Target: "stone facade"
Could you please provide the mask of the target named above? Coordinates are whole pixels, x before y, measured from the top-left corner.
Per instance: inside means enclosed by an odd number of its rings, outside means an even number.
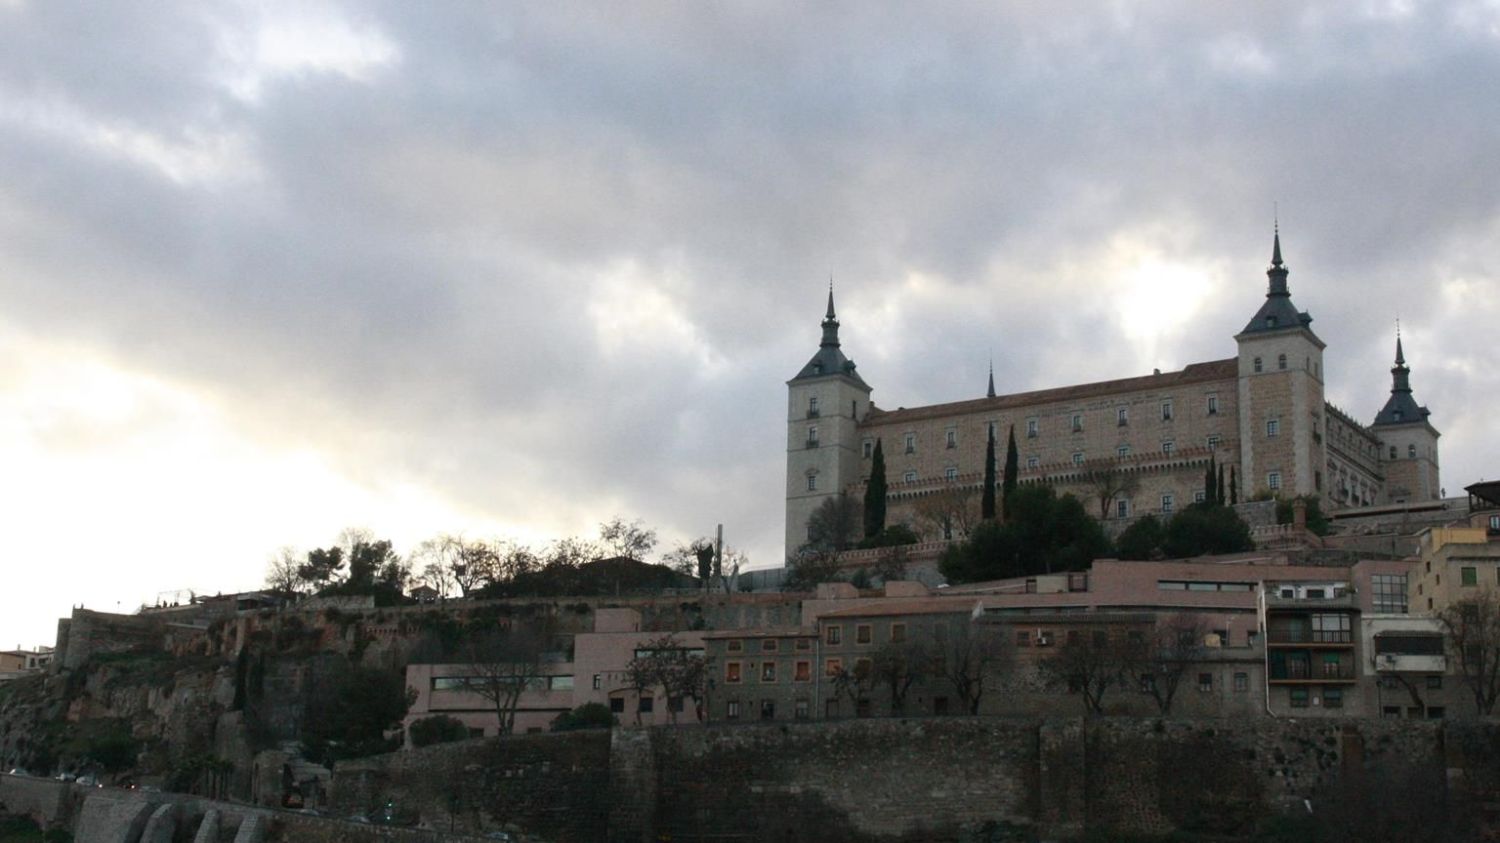
[[[1407,372],[1399,347],[1392,396],[1405,413],[1383,410],[1373,425],[1363,425],[1325,401],[1324,343],[1311,330],[1312,317],[1292,307],[1277,235],[1266,302],[1236,339],[1236,356],[1139,377],[1009,395],[995,395],[992,380],[986,397],[922,407],[885,410],[870,401],[871,389],[842,353],[831,296],[819,353],[789,382],[785,548],[792,553],[807,540],[807,519],[819,504],[841,493],[862,496],[877,441],[885,458],[889,523],[905,523],[927,539],[953,539],[953,521],[943,511],[957,507],[977,509],[987,438],[997,440],[997,461],[1003,461],[1008,433],[1016,433],[1021,483],[1046,483],[1079,497],[1105,520],[1124,522],[1143,514],[1169,515],[1202,496],[1204,472],[1211,460],[1233,472],[1241,501],[1259,494],[1319,496],[1328,510],[1395,502],[1412,503],[1440,498],[1436,431],[1411,400]],[[1108,475],[1128,477],[1130,490],[1117,496],[1100,492]]]

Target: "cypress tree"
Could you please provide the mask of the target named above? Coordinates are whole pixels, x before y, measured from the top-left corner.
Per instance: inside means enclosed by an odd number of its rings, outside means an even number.
[[[865,490],[864,507],[864,533],[866,538],[873,537],[884,530],[886,516],[886,497],[887,493],[883,450],[881,440],[877,438],[873,452],[871,474]]]
[[[1018,485],[1018,451],[1014,431],[1014,425],[1010,425],[1006,457],[1004,466],[1002,492],[1001,498],[1007,509],[1006,517],[1009,518],[1009,503]]]
[[[1225,495],[1225,477],[1224,466],[1220,465],[1217,472],[1216,503],[1223,506],[1227,501]]]
[[[1219,502],[1216,497],[1216,458],[1211,454],[1210,462],[1206,470],[1204,480],[1204,500],[1209,506],[1217,505]]]
[[[996,464],[994,431],[992,426],[989,432],[985,455],[984,476],[984,483],[981,504],[981,516],[983,520],[994,520],[996,516]]]
[[[1229,488],[1230,504],[1234,505],[1238,503],[1238,491],[1237,476],[1235,467],[1231,464],[1230,469]]]

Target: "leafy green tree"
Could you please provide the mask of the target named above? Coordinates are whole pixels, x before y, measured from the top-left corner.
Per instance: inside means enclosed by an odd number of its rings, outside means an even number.
[[[1185,558],[1202,555],[1235,553],[1253,550],[1254,545],[1248,526],[1231,508],[1219,506],[1201,506],[1195,504],[1178,513],[1167,523],[1162,543],[1162,551],[1170,558]]]
[[[1019,459],[1013,424],[1009,430],[1006,458],[1004,465],[1001,501],[1004,508],[1004,518],[1008,521],[1010,517],[1010,500],[1018,488]]]
[[[469,736],[468,728],[456,718],[446,715],[434,715],[413,721],[407,731],[412,746],[419,747],[462,740]]]
[[[997,482],[996,469],[995,440],[993,426],[990,426],[988,434],[985,455],[983,488],[981,502],[981,520],[994,520],[997,514],[996,505],[996,486]]]
[[[333,547],[326,549],[318,548],[308,552],[306,556],[306,562],[298,567],[297,578],[312,590],[316,591],[341,581],[340,576],[345,564],[343,548]]]
[[[873,451],[871,473],[865,489],[864,504],[864,533],[866,537],[873,536],[885,529],[887,485],[885,464],[881,439],[877,439]]]
[[[981,522],[966,541],[950,545],[939,559],[939,568],[951,582],[967,582],[1084,569],[1095,559],[1110,553],[1109,542],[1098,522],[1089,516],[1082,504],[1070,495],[1057,496],[1051,487],[1039,485],[1019,489],[1008,499],[1005,523]]]
[[[1165,529],[1159,520],[1153,515],[1147,515],[1138,519],[1123,531],[1116,541],[1116,548],[1119,558],[1125,560],[1149,560],[1160,549],[1165,537]]]
[[[402,674],[393,670],[355,666],[340,657],[327,656],[314,663],[303,707],[302,737],[309,758],[327,765],[337,760],[393,751],[399,744],[385,737],[385,733],[399,726],[416,694],[407,688]]]

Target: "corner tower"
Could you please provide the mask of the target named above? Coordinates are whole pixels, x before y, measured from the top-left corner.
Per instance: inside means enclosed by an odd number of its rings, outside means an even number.
[[[856,372],[855,364],[841,352],[832,288],[830,284],[826,316],[822,322],[822,339],[817,353],[787,384],[789,389],[787,455],[785,553],[790,554],[807,541],[807,523],[812,512],[825,501],[842,493],[847,486],[860,480],[860,458],[857,426],[869,410],[871,389]]]
[[[1396,503],[1436,500],[1441,497],[1437,441],[1440,435],[1428,420],[1429,410],[1417,404],[1413,398],[1400,335],[1398,330],[1390,396],[1371,426],[1371,431],[1379,438],[1381,445],[1380,463],[1384,476],[1385,502]]]
[[[1287,282],[1289,271],[1282,259],[1278,227],[1273,236],[1273,249],[1265,301],[1246,327],[1235,337],[1238,346],[1239,480],[1242,499],[1267,491],[1282,497],[1310,494],[1324,495],[1323,467],[1328,463],[1324,437],[1324,408],[1323,343],[1310,328],[1312,317],[1293,306]]]

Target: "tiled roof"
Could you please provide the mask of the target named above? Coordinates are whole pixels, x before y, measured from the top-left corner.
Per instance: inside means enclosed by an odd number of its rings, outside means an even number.
[[[1127,392],[1150,389],[1168,389],[1187,384],[1236,378],[1239,374],[1237,357],[1191,364],[1178,371],[1035,391],[889,411],[872,408],[864,423],[868,425],[885,424],[972,413],[993,412],[1044,404],[1068,402]]]

